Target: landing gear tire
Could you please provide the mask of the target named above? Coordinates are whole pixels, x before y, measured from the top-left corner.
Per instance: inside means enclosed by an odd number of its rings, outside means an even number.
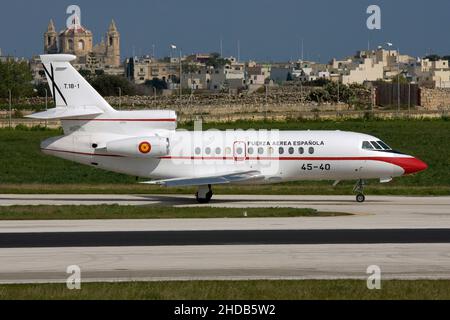
[[[353,191],[353,192],[357,193],[356,197],[356,201],[359,203],[363,203],[365,200],[365,196],[363,193],[365,184],[364,180],[360,179],[359,179],[355,185]]]
[[[196,194],[196,199],[198,203],[203,204],[209,203],[211,201],[213,194],[211,187],[209,185],[206,194],[204,188],[199,188],[198,192]]]
[[[200,198],[197,191],[196,195],[196,199],[198,203],[203,204],[209,203],[211,201],[213,194],[210,190],[206,195],[206,197],[204,198]]]
[[[365,201],[365,197],[364,194],[360,193],[356,195],[356,201],[359,203],[363,203]]]

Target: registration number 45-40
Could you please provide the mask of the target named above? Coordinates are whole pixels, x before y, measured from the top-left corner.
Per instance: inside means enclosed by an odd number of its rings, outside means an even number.
[[[301,166],[301,169],[304,171],[320,170],[323,171],[330,171],[331,169],[331,165],[327,163],[325,164],[310,164],[312,163],[306,164],[306,163]]]

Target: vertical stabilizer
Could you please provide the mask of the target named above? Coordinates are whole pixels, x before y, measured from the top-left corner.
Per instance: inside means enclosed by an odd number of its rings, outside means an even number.
[[[70,63],[77,58],[72,55],[60,54],[56,54],[52,55],[40,55],[41,59],[52,95],[54,99],[56,107],[96,107],[104,112],[115,111],[104,98],[88,83]]]

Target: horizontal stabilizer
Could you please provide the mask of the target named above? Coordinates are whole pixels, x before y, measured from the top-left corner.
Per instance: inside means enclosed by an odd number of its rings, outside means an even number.
[[[195,177],[178,178],[172,179],[143,182],[143,183],[148,184],[154,184],[163,185],[168,187],[189,186],[208,185],[212,185],[234,183],[241,183],[255,180],[264,178],[259,171],[251,170],[253,171],[247,171],[227,173],[213,176]]]
[[[86,106],[84,107],[58,107],[42,112],[36,113],[26,116],[27,118],[47,120],[59,119],[63,119],[75,117],[89,116],[102,114],[104,112],[97,107],[93,106]]]

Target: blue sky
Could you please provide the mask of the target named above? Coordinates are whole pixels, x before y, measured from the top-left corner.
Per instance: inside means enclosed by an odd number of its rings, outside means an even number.
[[[151,53],[154,43],[158,57],[168,55],[170,43],[174,43],[186,53],[219,51],[222,37],[224,56],[237,55],[237,41],[241,44],[241,58],[270,61],[296,59],[300,56],[300,41],[304,38],[304,57],[325,62],[334,57],[340,58],[352,54],[357,50],[367,48],[369,40],[372,49],[385,42],[391,42],[403,52],[420,57],[428,53],[450,54],[450,43],[448,35],[450,28],[450,0],[430,0],[426,1],[406,0],[229,0],[154,0],[148,1],[130,0],[126,1],[82,0],[75,1],[53,0],[28,1],[22,0],[5,0],[0,7],[0,47],[4,53],[28,57],[42,52],[43,34],[50,18],[54,19],[58,31],[62,29],[68,16],[65,12],[68,5],[77,3],[82,9],[82,24],[94,32],[96,42],[100,41],[101,37],[106,31],[111,19],[115,19],[122,37],[122,57]],[[381,7],[382,30],[369,31],[366,26],[366,8],[374,3]]]

